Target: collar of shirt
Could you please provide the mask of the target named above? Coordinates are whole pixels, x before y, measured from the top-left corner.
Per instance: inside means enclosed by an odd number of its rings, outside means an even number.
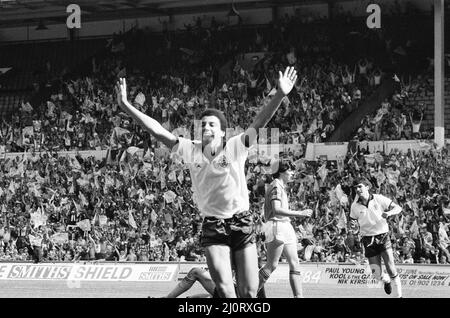
[[[221,152],[225,152],[226,148],[225,148],[227,143],[225,139],[224,138],[224,143],[223,141],[222,146],[217,148],[213,156],[213,152],[211,150],[210,154],[213,158],[211,160],[206,156],[204,151],[205,145],[201,144],[201,149],[203,156],[203,157],[207,158],[209,162],[212,162]]]
[[[357,202],[360,204],[365,206],[368,207],[370,201],[374,199],[374,197],[372,193],[370,193],[369,196],[369,198],[367,202],[367,205],[363,204],[361,200],[361,197],[359,197]]]

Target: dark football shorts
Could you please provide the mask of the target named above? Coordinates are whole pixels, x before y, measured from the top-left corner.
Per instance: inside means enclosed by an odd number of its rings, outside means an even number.
[[[215,245],[226,245],[230,247],[232,251],[240,250],[256,242],[256,236],[254,228],[253,214],[249,211],[245,211],[234,215],[233,217],[226,219],[220,219],[213,217],[205,217],[202,224],[202,233],[200,241],[203,248],[204,247]]]
[[[369,258],[369,257],[373,257],[378,255],[382,252],[392,247],[391,241],[389,236],[388,233],[385,233],[374,236],[366,236],[362,237],[362,242],[364,246],[365,250],[365,256]]]

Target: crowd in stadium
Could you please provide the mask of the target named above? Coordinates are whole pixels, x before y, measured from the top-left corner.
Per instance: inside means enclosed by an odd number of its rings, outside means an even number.
[[[373,182],[374,191],[393,197],[403,208],[402,215],[391,221],[396,261],[400,263],[450,263],[449,214],[450,165],[447,149],[437,151],[432,145],[420,152],[380,154],[369,154],[362,147],[335,163],[303,161],[306,143],[326,141],[338,125],[362,103],[380,84],[387,61],[402,64],[408,59],[413,47],[371,31],[350,40],[329,36],[329,28],[309,30],[307,25],[299,33],[295,19],[286,19],[272,29],[251,31],[251,41],[235,38],[222,41],[228,34],[220,26],[202,27],[200,23],[186,31],[197,48],[209,48],[208,57],[219,55],[236,57],[243,52],[265,52],[269,57],[247,70],[234,59],[228,72],[218,72],[213,58],[199,57],[190,49],[181,50],[177,38],[166,35],[167,47],[159,53],[169,59],[162,66],[175,62],[166,69],[146,74],[130,65],[129,57],[137,47],[132,40],[146,35],[138,32],[124,40],[117,36],[111,47],[117,47],[101,60],[93,59],[90,74],[71,78],[61,78],[50,98],[40,105],[32,105],[25,99],[19,112],[1,123],[0,147],[8,152],[27,152],[25,156],[0,161],[0,260],[68,261],[97,260],[126,261],[206,261],[198,242],[201,219],[193,202],[189,175],[182,165],[160,152],[160,146],[121,112],[113,88],[118,77],[126,77],[130,88],[130,97],[134,105],[160,122],[168,129],[185,128],[192,133],[194,121],[205,108],[214,107],[223,110],[227,116],[229,127],[246,128],[257,112],[260,105],[268,102],[279,70],[294,64],[300,75],[293,93],[285,100],[268,126],[280,128],[280,143],[299,145],[298,151],[281,154],[296,165],[295,183],[290,188],[293,207],[314,209],[314,216],[301,221],[295,220],[301,260],[310,262],[364,262],[363,251],[357,234],[346,230],[349,209],[354,196],[352,181],[361,174]],[[381,104],[377,112],[363,121],[354,138],[361,141],[399,139],[430,138],[430,134],[419,129],[424,110],[420,105],[406,106],[406,99],[426,89],[427,77],[417,77],[408,85],[404,85],[404,78],[399,74],[403,89]],[[249,160],[247,173],[252,210],[257,218],[258,232],[262,222],[261,214],[265,187],[270,178],[265,172],[269,162],[264,158]],[[77,157],[71,159],[56,153],[65,150],[109,150],[106,160]],[[366,47],[366,41],[372,45],[350,61],[344,52],[353,50],[348,40],[355,46]],[[259,243],[261,256],[264,260],[264,245]]]
[[[193,202],[188,173],[179,163],[148,156],[144,158],[136,155],[120,164],[106,164],[91,157],[87,159],[69,159],[48,153],[41,155],[35,154],[2,161],[0,189],[2,219],[0,232],[2,249],[1,260],[30,259],[34,256],[25,248],[31,243],[41,246],[42,258],[49,260],[202,260],[204,256],[197,243],[201,221]],[[346,230],[349,208],[354,196],[351,185],[355,176],[364,175],[374,184],[374,192],[385,193],[403,206],[403,214],[392,222],[396,255],[399,262],[415,261],[420,262],[445,263],[449,261],[448,246],[449,200],[447,195],[450,184],[448,152],[431,149],[419,152],[367,155],[363,148],[353,156],[349,155],[335,166],[329,166],[325,163],[313,164],[300,159],[296,160],[296,181],[290,189],[293,207],[312,207],[315,212],[313,217],[301,222],[295,220],[299,242],[299,251],[303,261],[360,261],[362,249],[357,236]],[[268,164],[249,162],[247,173],[252,209],[256,215],[261,215],[265,185],[270,177],[263,171]],[[32,235],[33,241],[29,241],[28,233]],[[285,155],[295,160],[293,154]]]
[[[428,138],[430,133],[421,131],[415,132],[414,124],[423,117],[423,108],[406,106],[406,100],[429,89],[425,58],[414,53],[420,45],[389,31],[376,31],[360,28],[360,34],[349,36],[347,30],[356,30],[351,26],[340,26],[344,29],[337,34],[335,25],[321,24],[302,24],[299,28],[300,21],[287,17],[271,28],[229,30],[218,27],[204,28],[200,25],[179,34],[166,34],[157,51],[136,44],[156,41],[140,29],[115,38],[108,54],[100,59],[93,59],[90,71],[84,76],[65,76],[54,79],[51,98],[42,103],[33,106],[26,100],[22,103],[21,112],[13,114],[12,120],[3,120],[1,124],[0,146],[11,152],[27,149],[44,150],[77,150],[117,148],[117,138],[128,138],[128,144],[141,145],[147,141],[144,134],[133,125],[123,127],[113,89],[117,77],[126,76],[131,88],[130,95],[136,105],[171,130],[182,126],[192,131],[193,121],[205,107],[214,107],[226,111],[229,127],[246,127],[262,104],[267,103],[276,85],[277,73],[287,65],[294,65],[300,74],[294,91],[279,109],[269,126],[279,128],[282,133],[281,143],[293,143],[322,142],[327,140],[338,125],[373,93],[380,84],[382,78],[395,70],[403,72],[397,76],[402,80],[403,89],[390,100],[385,101],[377,112],[363,122],[356,137],[361,140],[411,139],[415,137]],[[264,56],[258,63],[240,59],[240,55],[247,52],[263,52]],[[165,68],[144,72],[146,62],[154,58]],[[132,61],[137,50],[150,54],[136,65]],[[411,72],[426,74],[411,79]],[[229,66],[221,69],[218,60]],[[405,71],[401,66],[406,62],[409,66]],[[132,133],[128,137],[125,128]]]

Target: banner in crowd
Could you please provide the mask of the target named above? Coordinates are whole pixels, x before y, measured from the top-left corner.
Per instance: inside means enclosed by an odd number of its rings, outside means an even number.
[[[369,150],[369,153],[384,152],[384,145],[385,147],[384,141],[360,141],[359,144],[360,148],[364,149]]]
[[[372,153],[380,151],[389,154],[391,150],[396,149],[402,152],[412,149],[416,151],[424,151],[431,148],[431,144],[426,141],[410,140],[396,140],[392,141],[363,141],[358,144],[361,149],[368,149]],[[334,142],[332,143],[308,143],[306,150],[305,159],[309,161],[314,161],[320,158],[327,160],[336,160],[341,157],[345,159],[348,149],[348,142]],[[254,154],[256,149],[260,156],[263,153],[269,153],[271,158],[276,154],[272,151],[275,149],[279,152],[290,152],[294,153],[298,151],[302,152],[302,145],[298,144],[273,144],[269,145],[263,144],[257,144],[257,148],[252,147],[250,152]],[[107,150],[88,150],[86,151],[65,151],[59,152],[59,155],[74,158],[79,155],[83,158],[87,158],[93,156],[97,160],[103,160],[107,154]],[[163,146],[155,149],[155,158],[166,158],[170,155],[170,151],[167,147]],[[18,156],[23,156],[23,153],[12,153],[4,152],[5,148],[0,145],[0,153],[3,159],[14,159]],[[143,150],[138,148],[132,148],[130,151],[138,152]],[[446,143],[450,143],[450,139],[446,139]],[[39,155],[38,151],[35,155]]]
[[[384,141],[385,147],[385,153],[389,154],[392,150],[396,149],[400,151],[401,152],[407,152],[409,148],[410,149],[417,151],[429,151],[432,147],[432,142],[430,141],[414,140],[397,140],[393,141]]]
[[[348,149],[348,142],[337,142],[335,143],[308,143],[306,150],[305,159],[309,161],[314,161],[319,158],[327,160],[338,160],[338,158],[346,156]]]
[[[128,263],[88,263],[84,264],[78,263],[45,263],[41,264],[23,263],[0,263],[0,280],[58,280],[81,281],[118,281],[147,282],[168,282],[176,280],[178,272],[178,263],[165,263],[167,264],[157,263],[153,264],[149,263],[144,264]]]
[[[406,152],[410,149],[417,151],[429,151],[432,147],[432,142],[425,140],[391,140],[389,141],[365,141],[357,142],[357,146],[361,149],[369,150],[369,153],[374,153],[379,152],[387,154],[396,149],[401,152]],[[345,157],[348,150],[348,142],[337,142],[335,143],[308,143],[307,146],[305,157],[308,161],[314,161],[320,158],[330,160],[336,160],[341,156]],[[448,145],[450,142],[450,138],[445,141]]]

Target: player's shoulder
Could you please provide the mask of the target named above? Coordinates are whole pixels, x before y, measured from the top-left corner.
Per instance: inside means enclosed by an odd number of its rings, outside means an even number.
[[[354,201],[354,203],[353,201],[350,207],[351,209],[355,209],[359,207],[361,205],[358,201]]]
[[[179,144],[181,144],[189,146],[201,146],[201,144],[202,142],[198,140],[192,140],[188,138],[180,137],[179,136],[177,140]]]
[[[226,140],[226,145],[232,146],[233,145],[240,144],[238,143],[242,144],[242,137],[243,133],[239,133],[235,135],[230,137]]]
[[[279,181],[277,180],[279,179],[275,179],[270,183],[269,188],[272,191],[278,190],[277,191],[281,189],[281,185]]]
[[[277,190],[276,186],[273,180],[271,183],[269,183],[267,187],[265,192],[267,196],[268,195],[273,195]]]
[[[355,210],[364,209],[365,207],[364,205],[359,202],[359,200],[355,199],[352,203],[350,207],[351,210]]]
[[[270,186],[274,186],[278,185],[278,181],[275,177],[270,183]]]

